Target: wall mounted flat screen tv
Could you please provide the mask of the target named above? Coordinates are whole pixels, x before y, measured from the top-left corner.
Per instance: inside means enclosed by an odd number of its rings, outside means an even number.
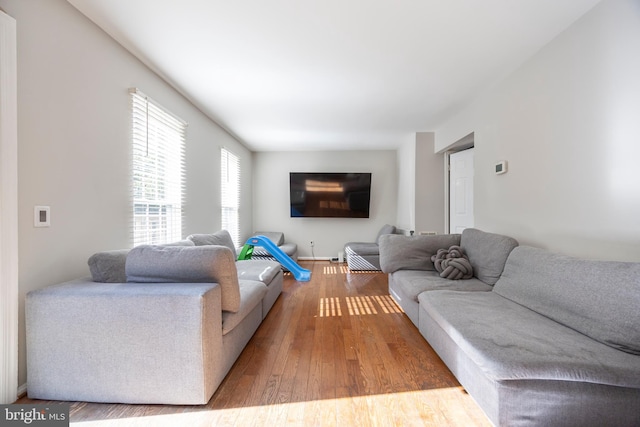
[[[369,218],[369,212],[371,188],[371,173],[316,173],[290,172],[290,207],[291,217],[322,217],[345,218]]]

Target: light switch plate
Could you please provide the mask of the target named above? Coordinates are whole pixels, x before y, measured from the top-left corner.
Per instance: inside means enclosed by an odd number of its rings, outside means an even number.
[[[34,206],[34,227],[50,227],[50,206]]]
[[[503,160],[501,161],[500,161],[495,164],[495,174],[498,175],[503,174],[507,172],[507,161]]]

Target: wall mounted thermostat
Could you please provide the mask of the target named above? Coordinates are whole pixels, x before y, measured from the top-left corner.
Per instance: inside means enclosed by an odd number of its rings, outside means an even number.
[[[50,227],[50,206],[34,206],[34,227]]]
[[[498,175],[503,174],[507,172],[507,161],[503,161],[505,160],[501,161],[500,161],[495,164],[495,174]]]

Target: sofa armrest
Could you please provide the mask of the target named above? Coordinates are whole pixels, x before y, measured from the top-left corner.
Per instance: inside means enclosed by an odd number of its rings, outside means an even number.
[[[88,279],[82,279],[30,292],[26,298],[28,393],[30,398],[50,400],[137,403],[190,404],[205,404],[218,386],[217,368],[222,366],[222,316],[220,286],[215,283],[96,283]]]
[[[435,270],[431,257],[440,249],[460,244],[460,234],[434,235],[424,235],[410,236],[390,234],[380,236],[379,246],[380,248],[380,262],[381,270],[385,273],[392,273],[399,270]]]

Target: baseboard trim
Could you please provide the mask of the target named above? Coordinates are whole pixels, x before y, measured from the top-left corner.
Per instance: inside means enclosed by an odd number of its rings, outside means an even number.
[[[331,257],[298,257],[298,260],[317,261],[330,261],[331,259]]]
[[[22,398],[22,397],[26,396],[27,392],[27,383],[23,383],[25,384],[20,385],[17,390],[17,395],[18,399]]]
[[[389,292],[391,296],[399,306],[402,304],[402,299],[394,290],[390,288],[389,291]]]

